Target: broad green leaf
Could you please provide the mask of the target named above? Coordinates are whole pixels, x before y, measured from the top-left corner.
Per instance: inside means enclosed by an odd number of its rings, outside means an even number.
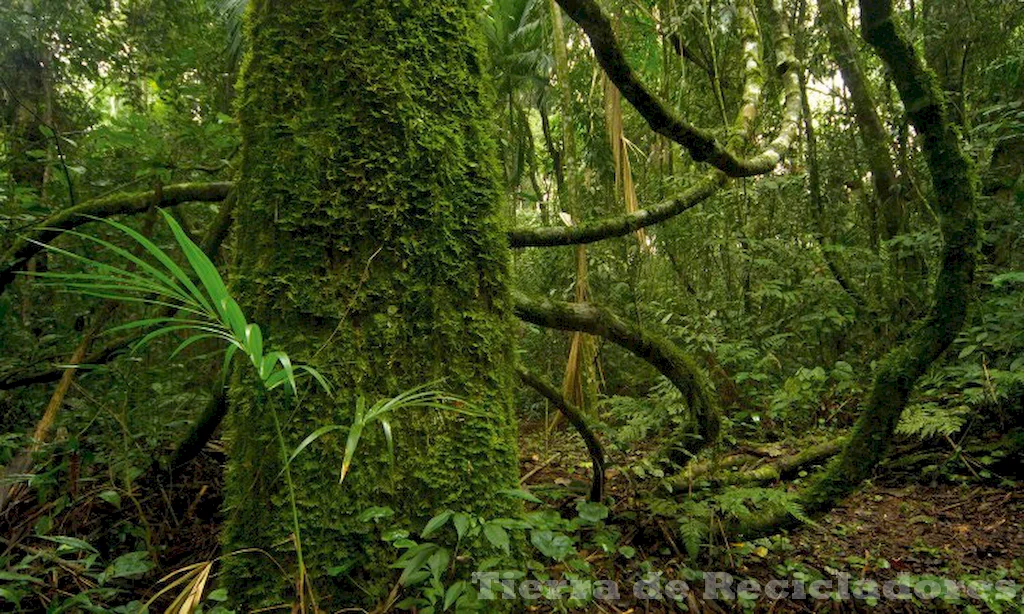
[[[485,537],[493,546],[506,552],[509,552],[510,540],[507,532],[504,527],[494,523],[490,522],[483,525],[483,532]]]
[[[457,533],[457,537],[462,540],[471,522],[471,518],[468,514],[459,512],[453,515],[452,521]]]
[[[453,515],[453,512],[449,510],[445,510],[431,518],[427,523],[421,534],[421,537],[428,538],[445,525]]]
[[[374,506],[363,511],[358,518],[361,522],[366,522],[375,521],[379,519],[391,517],[394,515],[394,510],[389,507]]]
[[[113,490],[107,490],[102,492],[98,496],[98,498],[118,508],[122,507],[121,506],[121,499],[120,494]]]
[[[440,582],[440,577],[446,570],[451,559],[450,552],[445,548],[439,548],[431,554],[427,561],[427,565],[431,572],[436,582]]]
[[[415,545],[408,550],[391,567],[404,570],[399,579],[399,584],[405,585],[410,576],[413,572],[421,569],[432,554],[440,548],[437,544],[429,543]]]
[[[449,586],[445,593],[443,606],[442,609],[446,611],[458,600],[465,590],[467,585],[465,581],[461,580]]]
[[[563,561],[574,549],[573,542],[570,537],[562,533],[553,532],[549,530],[535,530],[531,532],[530,541],[541,553],[550,558],[557,561]]]
[[[609,514],[609,508],[603,504],[587,501],[581,501],[576,506],[580,519],[591,524],[595,524],[607,518]]]
[[[226,297],[220,300],[219,304],[227,319],[227,323],[236,337],[240,340],[244,340],[246,334],[247,322],[245,317],[236,301],[230,297]],[[260,354],[255,357],[262,356]]]
[[[129,578],[133,578],[141,576],[147,573],[155,567],[147,551],[137,551],[135,552],[130,552],[119,557],[103,572],[106,579]]]
[[[181,269],[159,248],[140,234],[124,225],[110,219],[102,221],[128,234],[169,269],[177,280],[165,274],[151,264],[120,247],[97,237],[73,230],[67,230],[66,233],[97,244],[107,249],[130,262],[150,275],[150,280],[155,280],[178,296],[184,303],[195,303],[199,306],[204,306],[209,312],[209,306],[198,296],[188,293],[195,287]],[[120,269],[123,274],[130,277],[147,279],[140,274]],[[112,267],[91,261],[107,269]],[[179,285],[179,281],[183,282],[187,291]],[[87,258],[74,256],[78,259],[90,260]],[[71,253],[59,250],[67,256]]]

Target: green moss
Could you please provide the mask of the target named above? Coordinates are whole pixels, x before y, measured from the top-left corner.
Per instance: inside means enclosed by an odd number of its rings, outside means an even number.
[[[934,205],[938,214],[943,241],[942,264],[935,282],[929,314],[920,321],[909,338],[881,361],[869,397],[845,450],[808,489],[804,496],[805,507],[814,512],[826,509],[869,477],[888,450],[913,386],[926,370],[952,343],[965,322],[973,289],[977,255],[978,224],[975,208],[977,180],[968,158],[961,149],[956,127],[950,122],[942,92],[933,73],[924,66],[910,41],[892,15],[892,7],[886,3],[862,3],[864,36],[891,69],[909,118],[923,139],[923,146],[936,195]]]
[[[245,63],[239,105],[244,152],[238,199],[239,261],[234,283],[245,309],[265,327],[271,344],[316,367],[337,386],[336,399],[312,392],[281,420],[291,447],[321,425],[350,423],[356,397],[374,400],[444,377],[439,387],[467,396],[491,412],[488,421],[432,412],[413,412],[393,417],[397,464],[390,467],[380,433],[367,433],[343,487],[338,485],[345,431],[323,437],[293,463],[306,564],[326,610],[376,601],[394,584],[393,555],[355,516],[370,506],[387,505],[396,510],[396,524],[421,523],[443,506],[489,516],[509,515],[515,506],[495,491],[517,484],[516,427],[511,407],[512,359],[509,330],[508,261],[495,162],[476,39],[474,3],[302,0],[279,4],[261,0],[249,9],[251,52]],[[289,567],[287,502],[271,414],[253,404],[249,388],[236,386],[230,420],[231,456],[227,480],[226,551],[253,546],[268,549]],[[246,608],[289,600],[293,591],[266,556],[249,555],[228,559],[229,592]],[[356,563],[352,576],[331,577],[328,570]]]

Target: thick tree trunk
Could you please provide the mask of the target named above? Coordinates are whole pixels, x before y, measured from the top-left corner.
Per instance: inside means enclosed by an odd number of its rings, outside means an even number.
[[[238,203],[239,262],[235,285],[244,307],[266,328],[271,344],[316,367],[336,386],[335,398],[311,391],[288,413],[273,403],[260,408],[244,383],[232,389],[225,549],[229,552],[248,547],[269,548],[278,560],[290,561],[290,519],[272,413],[277,410],[289,447],[326,424],[351,424],[357,397],[370,402],[444,377],[437,387],[465,396],[490,413],[488,419],[470,419],[454,413],[413,411],[392,417],[397,464],[390,466],[381,435],[367,431],[344,485],[338,484],[345,434],[325,436],[306,449],[291,465],[305,562],[323,608],[332,611],[381,598],[396,580],[388,566],[396,554],[358,515],[371,506],[389,506],[396,512],[391,525],[415,528],[444,507],[492,518],[515,513],[514,503],[497,492],[517,485],[516,427],[511,404],[512,366],[507,241],[502,227],[497,160],[490,140],[473,3],[303,0],[281,3],[259,0],[249,9],[251,54],[243,71],[240,105],[243,153]],[[294,593],[266,556],[231,556],[227,572],[230,594],[244,610],[290,600]],[[332,577],[331,568],[352,569]]]

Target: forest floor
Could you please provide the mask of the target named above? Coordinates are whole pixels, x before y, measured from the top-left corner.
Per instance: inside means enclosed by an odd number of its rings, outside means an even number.
[[[592,610],[630,614],[685,611],[666,600],[638,600],[627,594],[644,572],[661,572],[665,578],[687,579],[693,599],[687,599],[691,612],[934,612],[1003,611],[1024,607],[1020,592],[996,581],[1024,584],[1024,489],[1010,480],[983,480],[972,474],[923,481],[920,471],[882,470],[870,483],[811,526],[807,525],[786,535],[761,540],[713,544],[698,563],[690,562],[675,544],[665,547],[669,534],[637,530],[638,525],[652,526],[661,522],[641,515],[636,482],[616,467],[609,468],[606,496],[615,502],[608,522],[614,526],[616,515],[630,517],[619,526],[638,554],[631,560],[606,561],[596,573],[618,581],[622,600],[595,605]],[[566,494],[563,513],[572,515],[571,499],[584,496],[590,479],[590,462],[576,434],[561,431],[545,437],[543,427],[535,426],[523,442],[521,474],[528,477],[523,486],[547,499],[562,489]],[[690,566],[731,575],[733,592],[742,580],[755,580],[760,599],[705,599],[705,578],[695,575]],[[789,580],[788,595],[799,595],[797,580],[807,589],[817,579],[833,580],[821,590],[833,598],[813,599],[767,598],[767,584],[774,580]],[[877,602],[855,592],[841,590],[840,575],[847,575],[848,585],[862,579],[879,582]],[[973,599],[963,591],[964,581],[990,583],[994,589],[972,583],[982,598]],[[903,579],[891,589],[893,597],[885,597],[885,583]],[[953,586],[945,581],[957,582],[963,601],[953,598]],[[531,611],[558,611],[550,606],[535,606]],[[935,597],[939,581],[945,596]]]
[[[1002,581],[1024,586],[1024,488],[1010,480],[949,471],[924,480],[921,470],[882,470],[872,481],[816,523],[779,536],[743,542],[709,538],[696,562],[688,557],[676,534],[676,519],[650,513],[650,497],[686,498],[687,492],[671,492],[620,468],[644,466],[643,456],[654,450],[621,453],[610,449],[605,500],[611,510],[605,524],[621,534],[618,551],[605,552],[591,545],[585,528],[578,537],[579,556],[588,562],[596,580],[617,582],[620,598],[592,601],[581,611],[626,614],[673,612],[937,612],[1024,612],[1021,594],[996,587],[963,601],[952,600],[947,583],[945,596],[932,598],[938,582]],[[55,534],[86,535],[96,526],[107,526],[95,543],[105,557],[116,554],[125,538],[118,530],[137,508],[147,510],[143,526],[147,541],[160,549],[159,567],[132,585],[139,595],[151,595],[156,578],[192,563],[213,559],[219,552],[223,452],[215,442],[171,484],[137,484],[138,500],[115,507],[102,497],[79,490],[74,504],[61,511],[26,498],[18,511],[6,517],[7,548],[31,548],[33,527],[51,517]],[[541,424],[524,424],[521,446],[522,486],[569,518],[576,517],[576,504],[585,498],[592,478],[588,455],[575,432],[561,430],[547,436]],[[639,599],[633,596],[637,581],[651,573],[662,573],[662,581],[685,580],[690,588],[684,600],[688,611],[670,599]],[[722,572],[731,578],[730,590],[738,589],[742,580],[756,581],[760,599],[706,598],[704,572]],[[895,597],[873,600],[842,588],[861,580],[890,583],[900,577],[906,586],[893,588]],[[565,603],[541,600],[516,611],[566,612]],[[823,599],[797,598],[817,580],[831,580]],[[784,588],[795,598],[773,599],[765,596],[772,581],[790,581]],[[798,442],[781,442],[777,454],[799,450]],[[556,578],[563,570],[556,566],[546,570]]]

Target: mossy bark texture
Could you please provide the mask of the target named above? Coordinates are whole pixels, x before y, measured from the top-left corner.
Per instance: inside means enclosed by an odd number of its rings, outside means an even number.
[[[976,182],[969,162],[961,148],[957,131],[949,117],[942,93],[933,74],[927,70],[909,39],[897,24],[890,0],[860,0],[863,39],[873,46],[890,69],[909,118],[920,136],[935,192],[934,208],[938,214],[943,241],[942,264],[935,283],[930,311],[918,324],[908,340],[887,355],[879,365],[869,397],[844,451],[820,478],[813,482],[803,498],[810,511],[822,511],[850,492],[871,475],[888,450],[901,415],[915,383],[954,340],[965,322],[973,285],[977,254]]]
[[[232,391],[225,551],[261,547],[293,570],[290,517],[272,411],[278,412],[289,447],[326,424],[351,424],[357,397],[372,402],[424,383],[467,397],[488,412],[488,418],[470,418],[451,412],[415,410],[391,416],[397,462],[390,464],[379,426],[365,431],[350,474],[338,485],[346,430],[323,436],[291,462],[305,562],[321,608],[332,611],[379,600],[395,582],[394,551],[380,540],[379,529],[356,518],[370,506],[387,506],[396,511],[388,526],[417,528],[443,507],[494,518],[515,513],[514,503],[496,491],[517,485],[516,427],[509,395],[514,376],[509,329],[508,250],[503,221],[476,32],[477,2],[365,0],[256,0],[248,10],[251,51],[244,65],[239,110],[244,149],[237,203],[239,259],[233,282],[245,310],[265,328],[270,345],[316,367],[336,387],[333,399],[307,383],[290,411],[272,397],[269,407],[259,407],[244,381]],[[293,600],[294,589],[266,556],[231,556],[226,563],[230,594],[244,610]]]

